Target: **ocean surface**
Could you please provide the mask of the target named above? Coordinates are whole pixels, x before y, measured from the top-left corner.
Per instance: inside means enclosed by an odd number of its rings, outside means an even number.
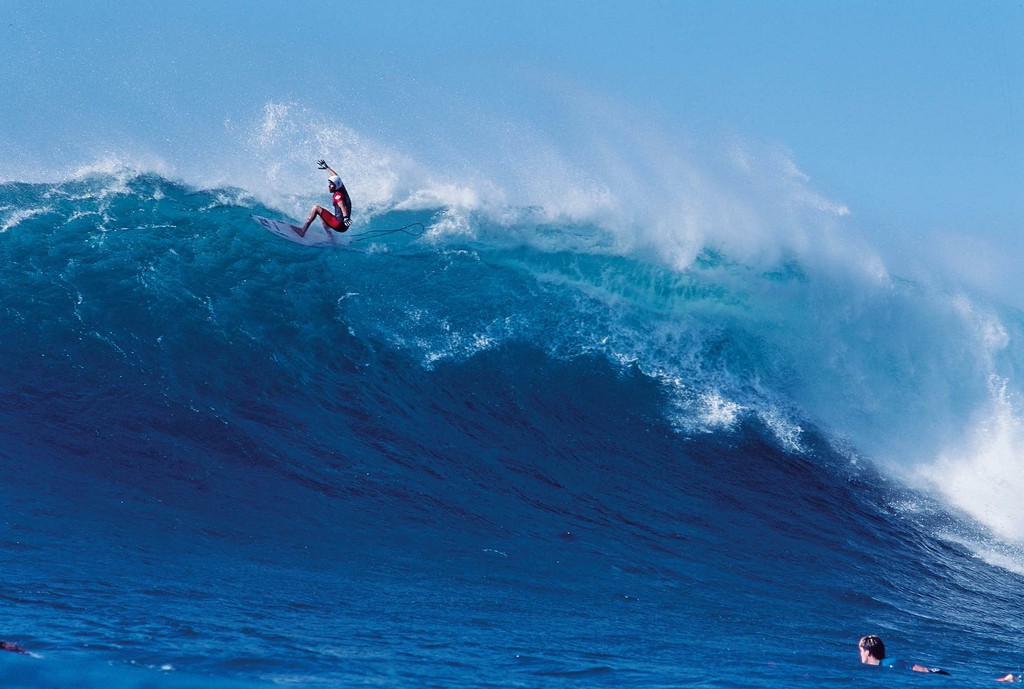
[[[995,676],[1024,667],[1024,497],[1023,313],[977,294],[892,273],[858,242],[778,242],[772,251],[716,241],[676,241],[689,216],[664,214],[658,228],[636,216],[628,231],[552,208],[433,202],[421,196],[351,188],[356,207],[351,244],[337,249],[303,248],[264,231],[249,214],[296,220],[328,195],[314,170],[307,191],[276,200],[244,185],[185,182],[179,176],[115,165],[54,180],[0,183],[0,639],[24,645],[33,655],[0,654],[4,688],[361,687],[657,687],[991,686]],[[856,641],[863,634],[880,634],[895,657],[948,669],[952,678],[883,671],[858,664]]]

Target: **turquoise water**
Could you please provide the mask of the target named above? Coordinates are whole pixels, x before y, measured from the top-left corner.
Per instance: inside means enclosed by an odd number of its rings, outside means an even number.
[[[978,469],[994,464],[1012,486],[1017,459],[998,448],[1016,439],[1020,314],[916,283],[885,279],[795,254],[776,261],[741,261],[707,248],[682,268],[641,247],[625,249],[595,224],[466,214],[453,230],[449,209],[385,210],[356,218],[354,252],[301,248],[263,231],[248,215],[285,216],[239,188],[194,188],[153,174],[90,173],[58,185],[0,184],[0,467],[5,532],[0,544],[2,638],[22,644],[35,655],[0,657],[6,687],[502,686],[809,687],[949,680],[881,674],[858,665],[855,644],[861,634],[881,633],[894,655],[952,670],[958,686],[981,686],[1017,666],[1023,619],[1017,600],[1024,566],[1013,502],[977,500],[991,479]],[[377,233],[414,223],[428,228],[421,237]]]

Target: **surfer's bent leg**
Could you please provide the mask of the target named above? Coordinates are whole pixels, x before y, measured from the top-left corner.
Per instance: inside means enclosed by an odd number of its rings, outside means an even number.
[[[313,221],[319,214],[323,210],[318,204],[314,204],[310,213],[302,229],[301,236],[304,236],[309,227]]]

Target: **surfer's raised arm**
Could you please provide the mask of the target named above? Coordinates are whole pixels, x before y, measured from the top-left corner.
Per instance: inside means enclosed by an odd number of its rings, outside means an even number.
[[[326,163],[324,159],[320,159],[318,162],[318,169],[327,171],[332,175],[337,175],[337,173]]]

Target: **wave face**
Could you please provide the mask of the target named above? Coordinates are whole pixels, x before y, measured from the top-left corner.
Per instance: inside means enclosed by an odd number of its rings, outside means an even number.
[[[61,184],[0,184],[0,460],[7,478],[0,487],[7,527],[0,554],[6,634],[43,658],[2,657],[0,667],[17,687],[76,682],[78,686],[580,686],[820,686],[822,681],[870,681],[852,651],[858,635],[880,632],[895,652],[950,669],[969,686],[1010,670],[1024,621],[1016,602],[1024,566],[1024,471],[1019,389],[1021,315],[958,292],[890,277],[865,249],[793,243],[768,253],[729,243],[678,243],[679,228],[634,225],[629,238],[590,217],[532,209],[510,218],[487,204],[437,205],[416,192],[395,204],[387,193],[354,225],[352,249],[320,250],[292,245],[262,230],[248,215],[299,215],[294,197],[275,204],[241,189],[192,187],[154,174],[93,171]],[[422,236],[386,232],[412,223],[428,228]]]

